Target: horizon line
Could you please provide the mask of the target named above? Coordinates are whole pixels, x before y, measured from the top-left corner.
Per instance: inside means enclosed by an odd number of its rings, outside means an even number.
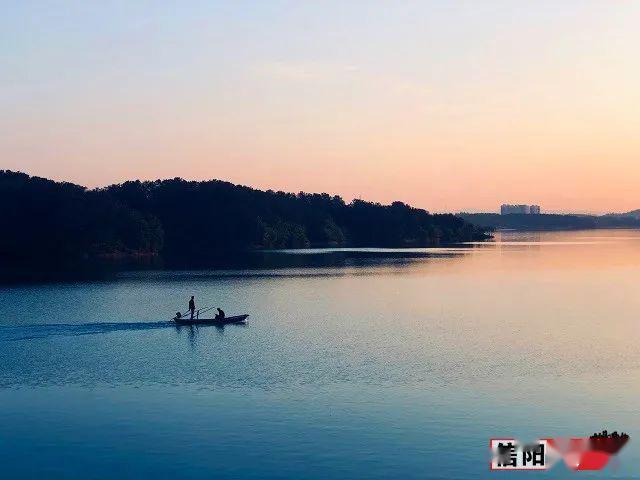
[[[104,184],[96,185],[87,185],[70,180],[43,176],[26,172],[21,170],[0,169],[0,171],[24,174],[29,176],[57,182],[74,184],[89,190],[107,188],[113,185],[117,185],[128,182],[150,182],[174,180],[178,179],[189,182],[202,182],[217,181],[261,191],[269,191],[286,193],[296,195],[299,193],[312,194],[325,194],[332,197],[337,196],[341,198],[347,203],[354,200],[362,200],[383,205],[390,205],[395,202],[401,202],[414,208],[425,210],[429,213],[434,214],[500,214],[500,205],[510,202],[503,202],[494,210],[487,211],[474,208],[461,208],[448,210],[436,209],[431,209],[416,205],[400,200],[395,200],[385,203],[379,201],[369,200],[360,196],[355,196],[348,201],[343,195],[321,191],[311,191],[299,190],[297,191],[260,187],[243,183],[237,183],[230,180],[219,178],[191,178],[180,176],[166,177],[125,179],[120,181],[115,181]],[[540,215],[550,214],[551,215],[575,215],[598,216],[612,214],[616,214],[620,215],[629,212],[599,211],[565,210],[560,209],[551,210],[541,211]],[[544,206],[540,204],[538,204],[544,210]]]

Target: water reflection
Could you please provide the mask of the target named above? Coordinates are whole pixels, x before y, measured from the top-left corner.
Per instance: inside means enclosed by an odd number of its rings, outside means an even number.
[[[188,325],[181,325],[171,322],[178,335],[181,336],[183,332],[186,332],[189,340],[190,346],[195,349],[200,329],[210,330],[214,330],[219,338],[224,337],[225,328],[246,328],[248,327],[247,323],[214,324]]]
[[[160,259],[155,261],[143,260],[112,261],[104,260],[77,262],[72,264],[32,265],[27,268],[23,265],[0,264],[0,285],[35,283],[107,281],[122,277],[145,275],[153,275],[158,272],[171,272],[172,276],[182,272],[204,271],[221,275],[245,275],[249,274],[256,277],[271,276],[273,271],[284,271],[294,269],[335,269],[334,275],[338,275],[337,270],[347,268],[357,269],[378,266],[401,267],[432,258],[447,258],[462,254],[473,246],[467,243],[443,248],[380,249],[372,248],[318,249],[309,249],[258,251],[230,254],[223,257],[217,257],[213,261],[205,259],[199,264],[167,264]]]

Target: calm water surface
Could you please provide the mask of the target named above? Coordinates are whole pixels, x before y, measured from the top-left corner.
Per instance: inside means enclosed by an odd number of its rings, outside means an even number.
[[[582,436],[604,428],[626,430],[633,439],[620,454],[618,467],[592,474],[575,474],[558,464],[546,477],[637,478],[640,465],[638,395],[640,375],[640,232],[628,230],[552,233],[502,233],[493,242],[452,249],[397,251],[340,252],[341,264],[319,268],[317,258],[337,253],[319,251],[283,253],[298,256],[315,267],[205,272],[127,272],[112,281],[0,287],[0,462],[3,478],[319,478],[464,478],[541,475],[529,472],[491,473],[488,469],[488,438],[503,436],[526,439],[565,435]],[[184,310],[192,293],[200,304],[221,305],[228,314],[250,313],[247,326],[176,328],[167,321],[176,310]]]

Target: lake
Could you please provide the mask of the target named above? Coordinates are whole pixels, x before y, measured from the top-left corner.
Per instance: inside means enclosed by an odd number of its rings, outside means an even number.
[[[209,271],[129,271],[103,281],[0,286],[0,461],[3,478],[256,478],[465,478],[537,475],[529,472],[493,473],[488,470],[490,437],[511,437],[529,441],[538,437],[585,436],[602,429],[627,431],[632,438],[613,465],[598,473],[573,473],[560,464],[544,475],[554,478],[638,478],[640,420],[636,396],[640,374],[640,231],[628,230],[594,230],[573,232],[499,232],[494,242],[452,248],[399,250],[317,250],[271,253],[293,261],[283,267]],[[168,321],[177,310],[184,311],[190,294],[200,306],[222,306],[228,315],[250,313],[246,326],[177,328]]]

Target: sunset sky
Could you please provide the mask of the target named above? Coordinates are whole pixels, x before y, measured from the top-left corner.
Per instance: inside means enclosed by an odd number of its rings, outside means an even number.
[[[0,167],[96,187],[134,178],[222,179],[259,188],[313,191],[386,202],[399,200],[434,211],[496,211],[501,203],[539,203],[545,211],[608,212],[640,208],[640,2],[626,1],[331,1],[201,1],[36,2],[3,0],[0,21]]]

